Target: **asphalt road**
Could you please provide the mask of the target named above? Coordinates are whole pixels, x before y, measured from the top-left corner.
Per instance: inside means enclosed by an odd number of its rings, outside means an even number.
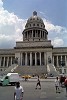
[[[65,88],[61,89],[61,93],[59,94],[60,93],[55,93],[55,91],[54,80],[53,82],[54,78],[53,80],[49,79],[48,81],[47,79],[44,81],[41,80],[41,86],[42,86],[41,91],[38,86],[38,89],[35,89],[36,84],[36,80],[29,80],[25,82],[26,81],[21,81],[21,85],[23,86],[24,90],[24,95],[23,100],[67,100],[67,98],[65,92]],[[14,86],[2,86],[4,87],[0,86],[0,100],[14,100],[13,97],[14,90]]]

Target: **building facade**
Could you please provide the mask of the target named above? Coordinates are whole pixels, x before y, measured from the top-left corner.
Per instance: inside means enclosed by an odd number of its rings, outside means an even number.
[[[13,65],[15,62],[16,59],[18,64],[21,68],[22,72],[23,74],[23,71],[30,69],[32,70],[29,70],[31,74],[32,73],[47,73],[47,64],[52,63],[59,72],[60,73],[67,73],[67,47],[53,47],[51,43],[51,40],[48,40],[48,32],[45,28],[45,26],[43,21],[38,15],[37,17],[37,13],[38,12],[34,11],[32,16],[28,19],[26,24],[25,27],[24,31],[22,32],[23,36],[23,41],[18,41],[16,42],[16,46],[12,49],[0,49],[0,71],[4,71],[5,70],[9,67]],[[28,69],[23,70],[24,67],[28,67]]]

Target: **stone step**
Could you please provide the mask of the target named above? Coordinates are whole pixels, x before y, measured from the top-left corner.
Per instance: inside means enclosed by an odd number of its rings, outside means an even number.
[[[17,72],[22,75],[29,74],[33,74],[31,75],[36,74],[40,74],[38,75],[43,74],[47,73],[46,72],[46,66],[21,66],[17,67],[17,69],[13,72]]]

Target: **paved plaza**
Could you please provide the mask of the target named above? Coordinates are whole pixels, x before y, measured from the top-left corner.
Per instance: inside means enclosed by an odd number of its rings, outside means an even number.
[[[60,95],[59,93],[55,93],[55,89],[54,82],[55,79],[41,79],[41,83],[42,87],[40,91],[40,89],[35,89],[36,83],[36,79],[31,79],[27,81],[21,80],[21,85],[23,86],[24,90],[24,95],[23,100],[67,100],[67,98],[65,92],[65,88],[62,89]],[[14,86],[2,86],[4,87],[0,86],[0,100],[14,100],[13,97],[14,90]]]

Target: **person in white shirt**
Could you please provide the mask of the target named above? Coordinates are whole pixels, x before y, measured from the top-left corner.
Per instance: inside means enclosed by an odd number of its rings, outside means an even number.
[[[14,100],[22,100],[24,91],[22,86],[20,86],[20,82],[17,82],[15,87],[14,96]]]
[[[56,93],[60,93],[59,84],[59,79],[60,78],[56,77],[55,82]]]

